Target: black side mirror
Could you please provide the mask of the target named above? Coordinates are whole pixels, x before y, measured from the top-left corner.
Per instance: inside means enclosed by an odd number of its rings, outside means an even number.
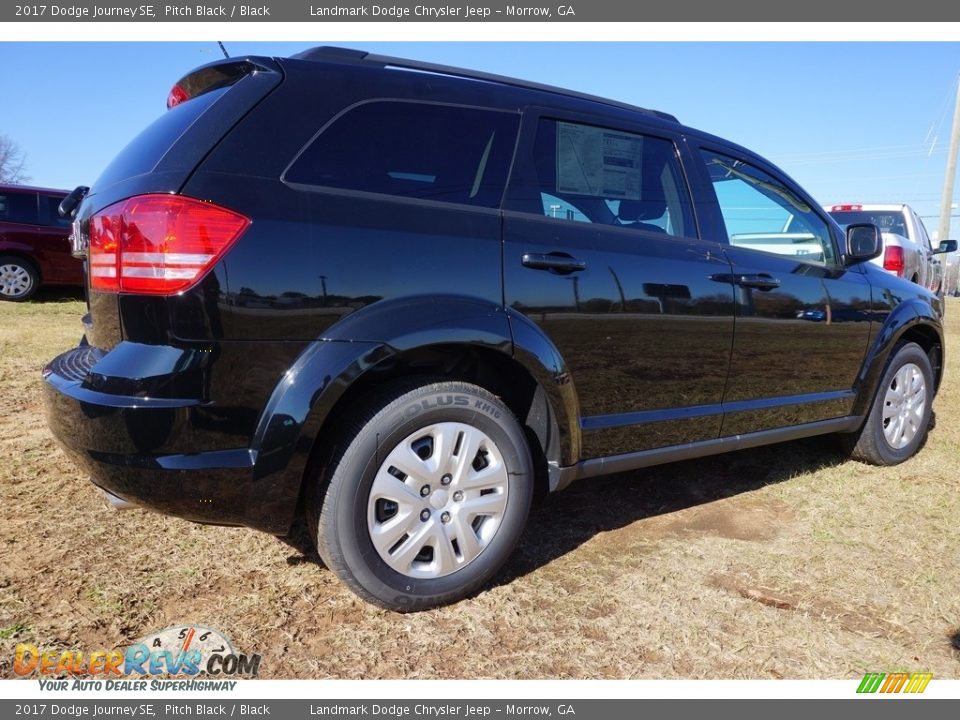
[[[847,252],[845,258],[845,264],[850,265],[870,260],[879,255],[883,249],[883,244],[880,229],[874,224],[865,223],[847,225],[846,236]]]
[[[950,253],[956,251],[959,243],[955,240],[944,240],[939,243],[938,248],[934,250],[932,254],[941,254]]]
[[[62,218],[72,219],[77,208],[89,190],[89,187],[83,186],[78,186],[62,200],[57,210]]]

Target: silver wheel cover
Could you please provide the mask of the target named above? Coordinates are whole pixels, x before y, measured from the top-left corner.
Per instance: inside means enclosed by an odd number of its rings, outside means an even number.
[[[391,569],[405,576],[416,578],[439,578],[460,570],[478,557],[493,539],[502,522],[508,495],[508,474],[501,452],[487,435],[473,426],[455,422],[444,422],[425,427],[409,435],[390,451],[378,470],[369,494],[367,514],[370,538],[378,554]]]
[[[19,297],[29,292],[33,285],[33,279],[25,267],[15,264],[5,264],[0,266],[0,295],[10,298],[14,298]]]
[[[927,389],[924,375],[918,366],[912,363],[907,363],[896,372],[885,392],[882,424],[884,437],[891,448],[899,450],[911,443],[921,429],[927,401]]]

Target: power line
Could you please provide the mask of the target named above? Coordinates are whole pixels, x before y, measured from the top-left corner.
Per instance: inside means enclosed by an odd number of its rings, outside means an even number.
[[[925,150],[920,149],[915,151],[880,153],[869,155],[859,155],[839,156],[827,158],[807,158],[799,157],[795,159],[780,158],[778,162],[783,165],[817,165],[837,163],[863,163],[871,161],[926,157],[946,155],[946,149],[936,151],[929,153]]]
[[[913,144],[890,146],[879,146],[872,148],[867,148],[818,152],[784,154],[780,158],[791,159],[820,160],[831,160],[835,158],[883,156],[894,155],[928,155],[928,149],[919,144]]]
[[[787,157],[801,157],[823,155],[829,155],[868,152],[871,153],[880,150],[894,150],[908,148],[918,148],[922,149],[922,144],[912,143],[907,144],[878,146],[871,146],[859,148],[849,148],[836,150],[816,151],[808,153],[798,153],[791,155],[787,155]]]

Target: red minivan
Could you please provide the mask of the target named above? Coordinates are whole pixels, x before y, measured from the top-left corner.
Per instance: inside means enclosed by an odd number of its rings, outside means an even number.
[[[57,209],[68,191],[13,185],[0,185],[0,300],[21,301],[30,298],[41,284],[84,285],[82,262],[71,255],[70,232],[70,220],[60,217]]]

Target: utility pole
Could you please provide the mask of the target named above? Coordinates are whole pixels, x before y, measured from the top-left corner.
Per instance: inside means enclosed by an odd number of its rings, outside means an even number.
[[[949,238],[954,185],[957,165],[958,146],[960,146],[960,77],[958,77],[958,85],[956,101],[952,125],[951,138],[949,147],[938,231],[938,242]]]

